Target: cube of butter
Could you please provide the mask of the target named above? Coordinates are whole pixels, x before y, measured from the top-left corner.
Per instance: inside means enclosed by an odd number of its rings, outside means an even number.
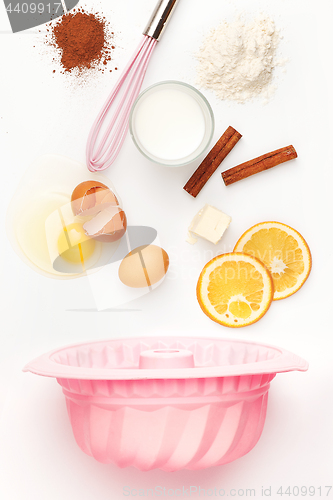
[[[197,237],[203,238],[215,244],[217,244],[230,224],[232,218],[230,217],[214,207],[207,204],[195,215],[188,229],[188,237],[186,241],[192,244],[197,242]]]

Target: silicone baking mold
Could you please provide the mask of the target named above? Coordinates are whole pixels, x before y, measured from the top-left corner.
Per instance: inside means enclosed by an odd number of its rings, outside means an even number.
[[[270,383],[277,373],[296,370],[306,371],[309,365],[301,358],[281,348],[246,341],[208,338],[170,337],[149,337],[111,340],[73,345],[52,351],[31,362],[23,369],[36,374],[55,378],[62,387],[75,439],[83,451],[102,463],[113,463],[121,467],[133,466],[145,471],[157,468],[167,471],[183,469],[199,469],[228,463],[244,455],[254,447],[261,435],[266,415],[267,399]]]

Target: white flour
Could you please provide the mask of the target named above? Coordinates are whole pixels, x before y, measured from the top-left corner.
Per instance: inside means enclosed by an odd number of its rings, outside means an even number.
[[[233,23],[224,22],[215,29],[211,30],[205,39],[199,52],[196,56],[199,61],[197,69],[197,83],[201,86],[213,90],[219,98],[241,102],[244,102],[260,95],[268,100],[276,88],[272,84],[272,79],[274,67],[283,63],[276,60],[276,50],[280,39],[280,35],[273,22],[267,15],[261,15],[252,22],[246,23],[239,18]]]

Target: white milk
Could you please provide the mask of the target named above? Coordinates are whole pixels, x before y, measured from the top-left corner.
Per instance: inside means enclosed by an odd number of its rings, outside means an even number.
[[[147,150],[148,154],[152,155],[162,160],[180,160],[189,156],[196,150],[203,140],[205,132],[205,118],[199,103],[190,95],[185,90],[170,88],[158,89],[158,86],[153,93],[149,93],[141,99],[137,106],[135,113],[135,129],[138,140],[142,148]]]

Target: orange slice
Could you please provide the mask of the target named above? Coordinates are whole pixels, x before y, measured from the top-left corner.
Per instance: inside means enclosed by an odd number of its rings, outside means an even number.
[[[273,283],[270,274],[264,265],[257,259],[243,253],[227,253],[216,257],[206,264],[200,275],[197,286],[197,298],[202,311],[213,320],[225,326],[234,327],[242,327],[258,321],[267,311],[272,301],[273,295]]]
[[[308,277],[311,269],[311,254],[308,246],[301,234],[287,225],[277,222],[272,221],[260,223],[252,227],[243,234],[236,244],[234,252],[243,252],[257,258],[264,263],[267,268],[271,272],[274,284],[274,296],[273,300],[279,300],[290,296],[300,289]]]

